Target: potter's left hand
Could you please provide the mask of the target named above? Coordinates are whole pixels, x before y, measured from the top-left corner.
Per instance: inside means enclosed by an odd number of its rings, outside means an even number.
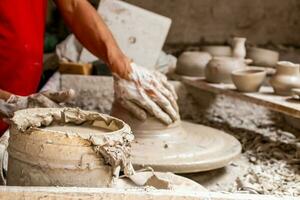
[[[25,96],[11,95],[7,101],[1,100],[0,101],[0,117],[7,118],[12,117],[15,111],[28,108],[34,108],[38,107],[51,108],[60,107],[59,103],[63,103],[66,102],[71,99],[75,96],[75,94],[74,90],[70,89],[71,90],[66,90],[57,92],[53,91],[46,91],[39,93],[34,94],[27,96]]]
[[[115,84],[114,83],[115,91],[115,96],[117,101],[126,109],[136,116],[139,120],[145,120],[147,117],[146,111],[147,112],[160,120],[164,123],[168,125],[175,121],[179,118],[177,102],[176,103],[177,96],[175,91],[172,85],[168,82],[166,77],[162,74],[158,72],[150,71],[131,62],[131,71],[128,75],[128,78],[122,78],[114,72]]]

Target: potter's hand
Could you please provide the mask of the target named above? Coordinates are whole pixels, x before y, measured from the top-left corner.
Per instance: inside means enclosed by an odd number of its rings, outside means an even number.
[[[64,91],[55,92],[51,91],[46,91],[39,93],[33,94],[28,96],[24,96],[12,95],[10,97],[7,101],[1,100],[0,101],[0,117],[7,118],[8,118],[12,117],[15,111],[27,108],[42,107],[46,107],[51,108],[56,107],[60,107],[59,103],[63,103],[66,102],[71,99],[75,96],[75,94],[74,90],[66,90]]]
[[[114,83],[116,100],[126,109],[136,116],[139,120],[145,120],[147,117],[146,111],[166,124],[170,124],[179,118],[177,102],[176,103],[177,96],[175,91],[172,85],[168,83],[167,78],[162,74],[158,72],[153,72],[141,67],[140,67],[133,63],[131,63],[131,71],[128,75],[128,78],[125,79],[114,73],[115,82]]]

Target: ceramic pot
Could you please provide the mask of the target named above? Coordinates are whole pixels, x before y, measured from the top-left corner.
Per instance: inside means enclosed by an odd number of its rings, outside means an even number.
[[[112,117],[94,112],[84,111],[77,109],[65,108],[32,108],[15,112],[14,116],[11,120],[9,144],[8,148],[9,158],[8,165],[7,184],[13,186],[48,186],[81,187],[107,187],[111,185],[113,173],[113,167],[107,163],[106,158],[103,154],[97,151],[105,141],[114,147],[122,144],[120,139],[129,136],[133,139],[131,132],[130,127],[122,121]]]
[[[269,67],[270,67],[274,68],[279,60],[279,53],[276,51],[274,51],[266,49],[254,47],[247,49],[247,58],[252,59],[254,65]]]
[[[204,71],[206,66],[211,59],[212,57],[209,53],[205,52],[184,52],[179,56],[176,69],[176,73],[181,75],[198,77],[200,76],[204,76]]]
[[[245,46],[246,38],[236,37],[234,39],[233,37],[232,46],[232,56],[238,58],[244,59],[246,56],[246,48]]]
[[[247,64],[251,62],[251,60],[248,60],[231,57],[214,57],[208,64],[205,70],[205,76],[207,81],[213,83],[232,83],[231,74],[234,70],[243,69],[247,66]]]
[[[300,88],[300,74],[299,69],[300,71],[300,66],[299,64],[295,64],[287,61],[281,61],[277,63],[275,75],[270,79],[270,83],[273,88],[275,93],[279,95],[286,96],[292,95],[292,89],[295,88]]]
[[[243,70],[237,70],[232,72],[232,78],[233,82],[236,87],[238,91],[243,92],[255,92],[259,91],[260,88],[266,77],[266,71],[263,69],[248,69],[250,68]]]
[[[232,56],[232,50],[230,46],[211,45],[206,45],[208,46],[202,46],[201,49],[206,52],[207,52],[213,56],[213,57],[226,56]]]

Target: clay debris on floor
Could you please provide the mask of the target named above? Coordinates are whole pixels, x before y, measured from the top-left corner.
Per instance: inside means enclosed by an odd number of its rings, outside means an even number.
[[[252,193],[279,195],[291,195],[296,196],[300,195],[300,139],[293,134],[298,132],[285,122],[284,117],[276,113],[271,112],[261,107],[231,98],[220,95],[214,96],[207,93],[200,94],[193,88],[189,88],[189,93],[185,93],[185,98],[180,101],[178,105],[186,107],[182,113],[182,117],[193,121],[220,129],[236,137],[242,143],[243,151],[241,158],[230,164],[236,168],[243,168],[243,170],[236,169],[233,175],[231,183],[217,182],[208,186],[208,189],[216,191],[234,192],[237,191],[248,191]]]

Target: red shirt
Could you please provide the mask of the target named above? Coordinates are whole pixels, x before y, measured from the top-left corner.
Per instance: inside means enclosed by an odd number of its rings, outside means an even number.
[[[42,71],[43,48],[45,21],[47,1],[45,0],[0,0],[0,88],[2,89],[18,95],[28,95],[36,92],[40,79]],[[0,122],[0,135],[8,127],[3,122]]]

